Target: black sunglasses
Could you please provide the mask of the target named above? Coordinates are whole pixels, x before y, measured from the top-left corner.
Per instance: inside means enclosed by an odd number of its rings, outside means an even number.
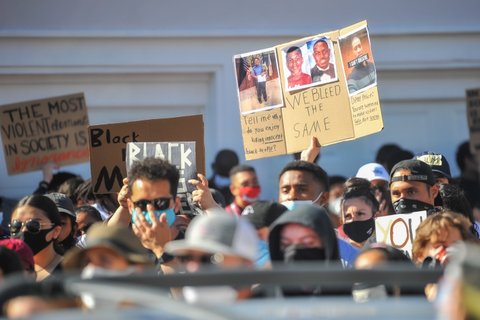
[[[223,255],[218,253],[216,254],[208,254],[199,256],[197,255],[179,255],[175,257],[182,263],[186,263],[194,261],[203,264],[213,264],[215,265],[221,263],[224,259]]]
[[[11,235],[14,235],[21,231],[22,227],[25,226],[28,232],[34,234],[38,234],[41,230],[42,224],[40,221],[31,219],[24,222],[23,222],[19,220],[14,220],[9,224],[9,228]],[[52,223],[47,224],[52,227],[55,225]],[[46,226],[46,224],[43,224],[43,226]]]
[[[143,199],[133,202],[134,206],[140,208],[142,212],[143,211],[147,211],[147,205],[150,204],[154,207],[155,210],[165,210],[169,208],[170,207],[170,203],[171,197],[161,197],[156,199],[150,200]]]

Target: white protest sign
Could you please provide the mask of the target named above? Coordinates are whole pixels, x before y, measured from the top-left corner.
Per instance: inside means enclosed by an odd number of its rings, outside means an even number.
[[[398,249],[403,251],[410,259],[412,255],[412,246],[415,238],[416,230],[422,221],[427,218],[426,211],[420,211],[407,214],[397,214],[376,218],[375,222],[376,234],[376,241],[379,243],[384,243]]]
[[[196,166],[195,141],[189,141],[185,142],[127,142],[126,159],[126,167],[128,173],[134,161],[139,161],[149,157],[159,158],[166,160],[170,163],[177,166],[180,173],[180,177],[177,192],[181,194],[193,191],[194,187],[186,182],[190,179],[196,179]]]

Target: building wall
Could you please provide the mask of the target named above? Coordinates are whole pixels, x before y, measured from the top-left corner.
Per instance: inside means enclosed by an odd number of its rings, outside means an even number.
[[[108,123],[196,114],[204,114],[205,130],[207,175],[216,152],[222,148],[233,148],[244,160],[232,55],[269,47],[299,38],[341,28],[364,19],[368,20],[374,56],[377,65],[379,91],[385,127],[382,132],[360,139],[323,148],[320,164],[331,174],[354,175],[359,166],[374,159],[375,153],[382,143],[395,142],[414,152],[429,150],[443,153],[450,162],[454,174],[458,173],[454,156],[457,145],[468,137],[465,110],[465,89],[480,87],[480,22],[478,15],[480,4],[477,0],[447,1],[365,1],[341,0],[329,3],[310,0],[291,3],[283,1],[177,1],[173,2],[116,0],[94,1],[26,0],[0,2],[0,104],[78,92],[85,92],[91,124]],[[8,176],[3,161],[0,165],[0,196],[19,197],[32,191],[41,179],[41,172]],[[276,198],[277,173],[291,156],[250,161],[258,169],[264,198]],[[89,177],[89,164],[61,168]]]

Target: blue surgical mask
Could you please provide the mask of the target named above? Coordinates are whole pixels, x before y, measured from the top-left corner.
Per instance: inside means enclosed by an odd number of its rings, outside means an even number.
[[[281,204],[285,206],[290,211],[291,211],[301,206],[306,205],[310,205],[317,202],[316,201],[322,196],[323,192],[321,192],[313,201],[311,200],[290,200],[282,202]]]
[[[165,210],[155,210],[154,213],[158,220],[163,212],[167,215],[167,222],[169,226],[172,226],[176,219],[176,216],[174,211],[173,208],[169,208]],[[152,224],[152,222],[149,215],[147,211],[143,211],[142,213],[148,223]],[[136,213],[135,209],[132,213],[132,222],[134,223]]]
[[[314,203],[310,200],[289,200],[281,203],[283,205],[290,211],[302,206],[311,204]]]

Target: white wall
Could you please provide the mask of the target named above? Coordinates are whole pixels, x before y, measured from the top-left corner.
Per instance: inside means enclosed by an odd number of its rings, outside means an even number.
[[[348,0],[330,1],[246,1],[236,2],[220,0],[202,1],[147,1],[107,0],[103,1],[24,0],[20,1],[0,1],[0,104],[78,92],[85,92],[91,124],[116,122],[204,113],[205,126],[207,174],[216,152],[223,147],[234,148],[244,160],[232,60],[232,55],[275,45],[302,37],[336,29],[367,19],[378,72],[379,91],[386,128],[380,133],[357,140],[324,147],[321,164],[331,174],[353,175],[361,164],[372,161],[379,146],[387,142],[396,142],[415,152],[430,150],[444,153],[454,172],[458,172],[454,159],[455,147],[468,137],[465,112],[465,89],[480,87],[480,2],[476,0],[450,1],[358,1]],[[32,191],[41,177],[40,172],[11,176],[7,175],[5,165],[0,163],[0,195],[18,197]],[[290,156],[251,161],[258,170],[266,199],[276,197],[277,174]],[[89,165],[62,167],[89,177]]]

